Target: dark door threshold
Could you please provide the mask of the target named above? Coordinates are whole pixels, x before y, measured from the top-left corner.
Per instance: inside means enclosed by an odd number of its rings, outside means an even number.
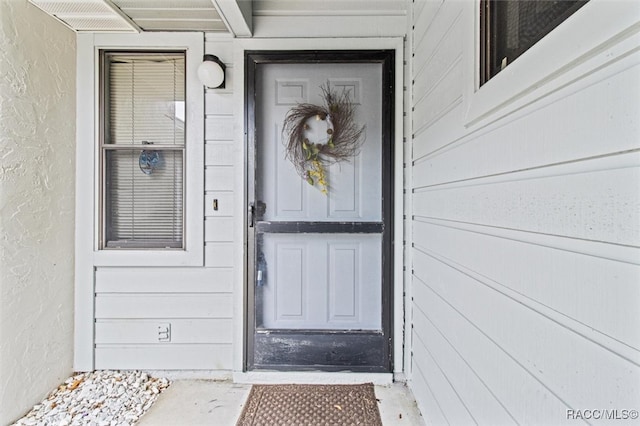
[[[306,331],[302,332],[298,331],[256,332],[255,337],[253,364],[249,366],[249,370],[261,369],[283,371],[321,371],[384,372],[390,372],[389,358],[385,352],[385,336],[379,332],[350,332],[346,331],[328,332],[324,330],[320,332]]]

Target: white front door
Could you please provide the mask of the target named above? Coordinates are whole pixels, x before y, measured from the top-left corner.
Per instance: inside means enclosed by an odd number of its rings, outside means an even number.
[[[391,255],[385,252],[383,189],[390,174],[383,173],[384,142],[383,91],[384,63],[379,61],[351,61],[346,57],[338,62],[268,62],[256,64],[252,80],[255,84],[255,115],[254,164],[249,194],[251,209],[250,234],[252,251],[251,273],[252,349],[249,359],[249,368],[358,368],[364,366],[366,370],[388,370],[388,340],[383,299],[384,258]],[[323,177],[312,173],[300,176],[286,151],[288,136],[283,127],[287,113],[302,104],[324,106],[323,86],[338,95],[347,93],[355,111],[352,122],[359,128],[364,126],[364,140],[355,154],[344,161],[323,165]],[[318,116],[299,121],[308,147],[331,144],[332,118]]]

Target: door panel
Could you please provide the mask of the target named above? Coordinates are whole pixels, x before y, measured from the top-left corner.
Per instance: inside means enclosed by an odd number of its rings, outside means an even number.
[[[257,313],[258,329],[284,329],[381,330],[381,277],[379,265],[381,242],[380,236],[373,234],[264,234],[262,249],[266,264],[262,285],[256,289],[256,297],[261,299],[259,305],[263,310]]]
[[[256,174],[259,183],[257,197],[264,205],[261,222],[301,221],[321,222],[348,219],[360,221],[379,221],[381,217],[381,82],[381,64],[269,64],[261,66],[257,78],[257,93],[261,94],[257,118],[260,145],[256,148],[258,163]],[[260,249],[265,262],[261,267],[261,273],[270,277],[269,281],[263,279],[256,295],[262,310],[256,311],[257,326],[262,329],[328,329],[381,330],[381,239],[379,235],[335,234],[304,234],[290,232],[264,235]],[[335,163],[328,168],[329,193],[325,194],[299,177],[285,153],[286,136],[282,132],[282,123],[287,112],[298,103],[308,102],[323,105],[321,86],[328,81],[337,90],[349,90],[352,98],[359,103],[354,119],[367,130],[366,138],[358,154],[348,162]],[[307,120],[309,128],[305,135],[312,143],[327,143],[327,120]]]
[[[392,125],[389,103],[392,94],[391,63],[392,53],[377,51],[373,53],[332,52],[307,54],[248,54],[248,128],[256,130],[250,141],[248,203],[250,209],[247,233],[249,241],[248,338],[247,368],[343,370],[347,367],[356,371],[390,371],[391,315],[390,289],[391,263],[391,153],[390,137]],[[286,155],[283,125],[286,114],[299,103],[323,104],[321,86],[328,84],[339,94],[346,89],[356,105],[354,121],[365,128],[366,137],[359,151],[350,161],[325,165],[329,189],[327,194],[300,177]],[[310,118],[304,135],[313,143],[328,143],[328,120]]]
[[[262,219],[268,221],[297,220],[330,221],[346,218],[363,221],[381,221],[381,138],[381,64],[360,64],[265,64],[260,66],[255,90],[262,96],[258,99],[257,122],[257,197],[266,204],[266,210]],[[320,87],[327,82],[337,90],[352,90],[352,99],[358,99],[360,104],[356,109],[355,122],[365,126],[365,140],[357,157],[348,162],[337,163],[328,167],[327,173],[330,187],[328,197],[300,178],[286,156],[283,140],[282,125],[286,113],[298,103],[323,104]],[[310,120],[307,135],[311,142],[327,142],[327,121]]]

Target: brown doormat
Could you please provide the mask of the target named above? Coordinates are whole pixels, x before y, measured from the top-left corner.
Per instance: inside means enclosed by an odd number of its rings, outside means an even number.
[[[251,390],[245,406],[236,426],[264,426],[271,425],[275,426],[288,425],[292,426],[335,425],[353,425],[382,426],[373,384],[369,383],[357,385],[254,385]]]

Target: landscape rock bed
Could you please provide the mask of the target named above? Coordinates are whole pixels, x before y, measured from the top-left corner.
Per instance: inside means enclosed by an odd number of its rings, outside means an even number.
[[[136,423],[139,419],[153,404],[161,392],[169,386],[170,382],[164,378],[154,378],[143,372],[135,371],[96,371],[94,372],[77,374],[68,379],[40,403],[35,405],[27,415],[17,421],[13,426],[49,426],[69,426],[73,425],[92,426],[130,426]]]

